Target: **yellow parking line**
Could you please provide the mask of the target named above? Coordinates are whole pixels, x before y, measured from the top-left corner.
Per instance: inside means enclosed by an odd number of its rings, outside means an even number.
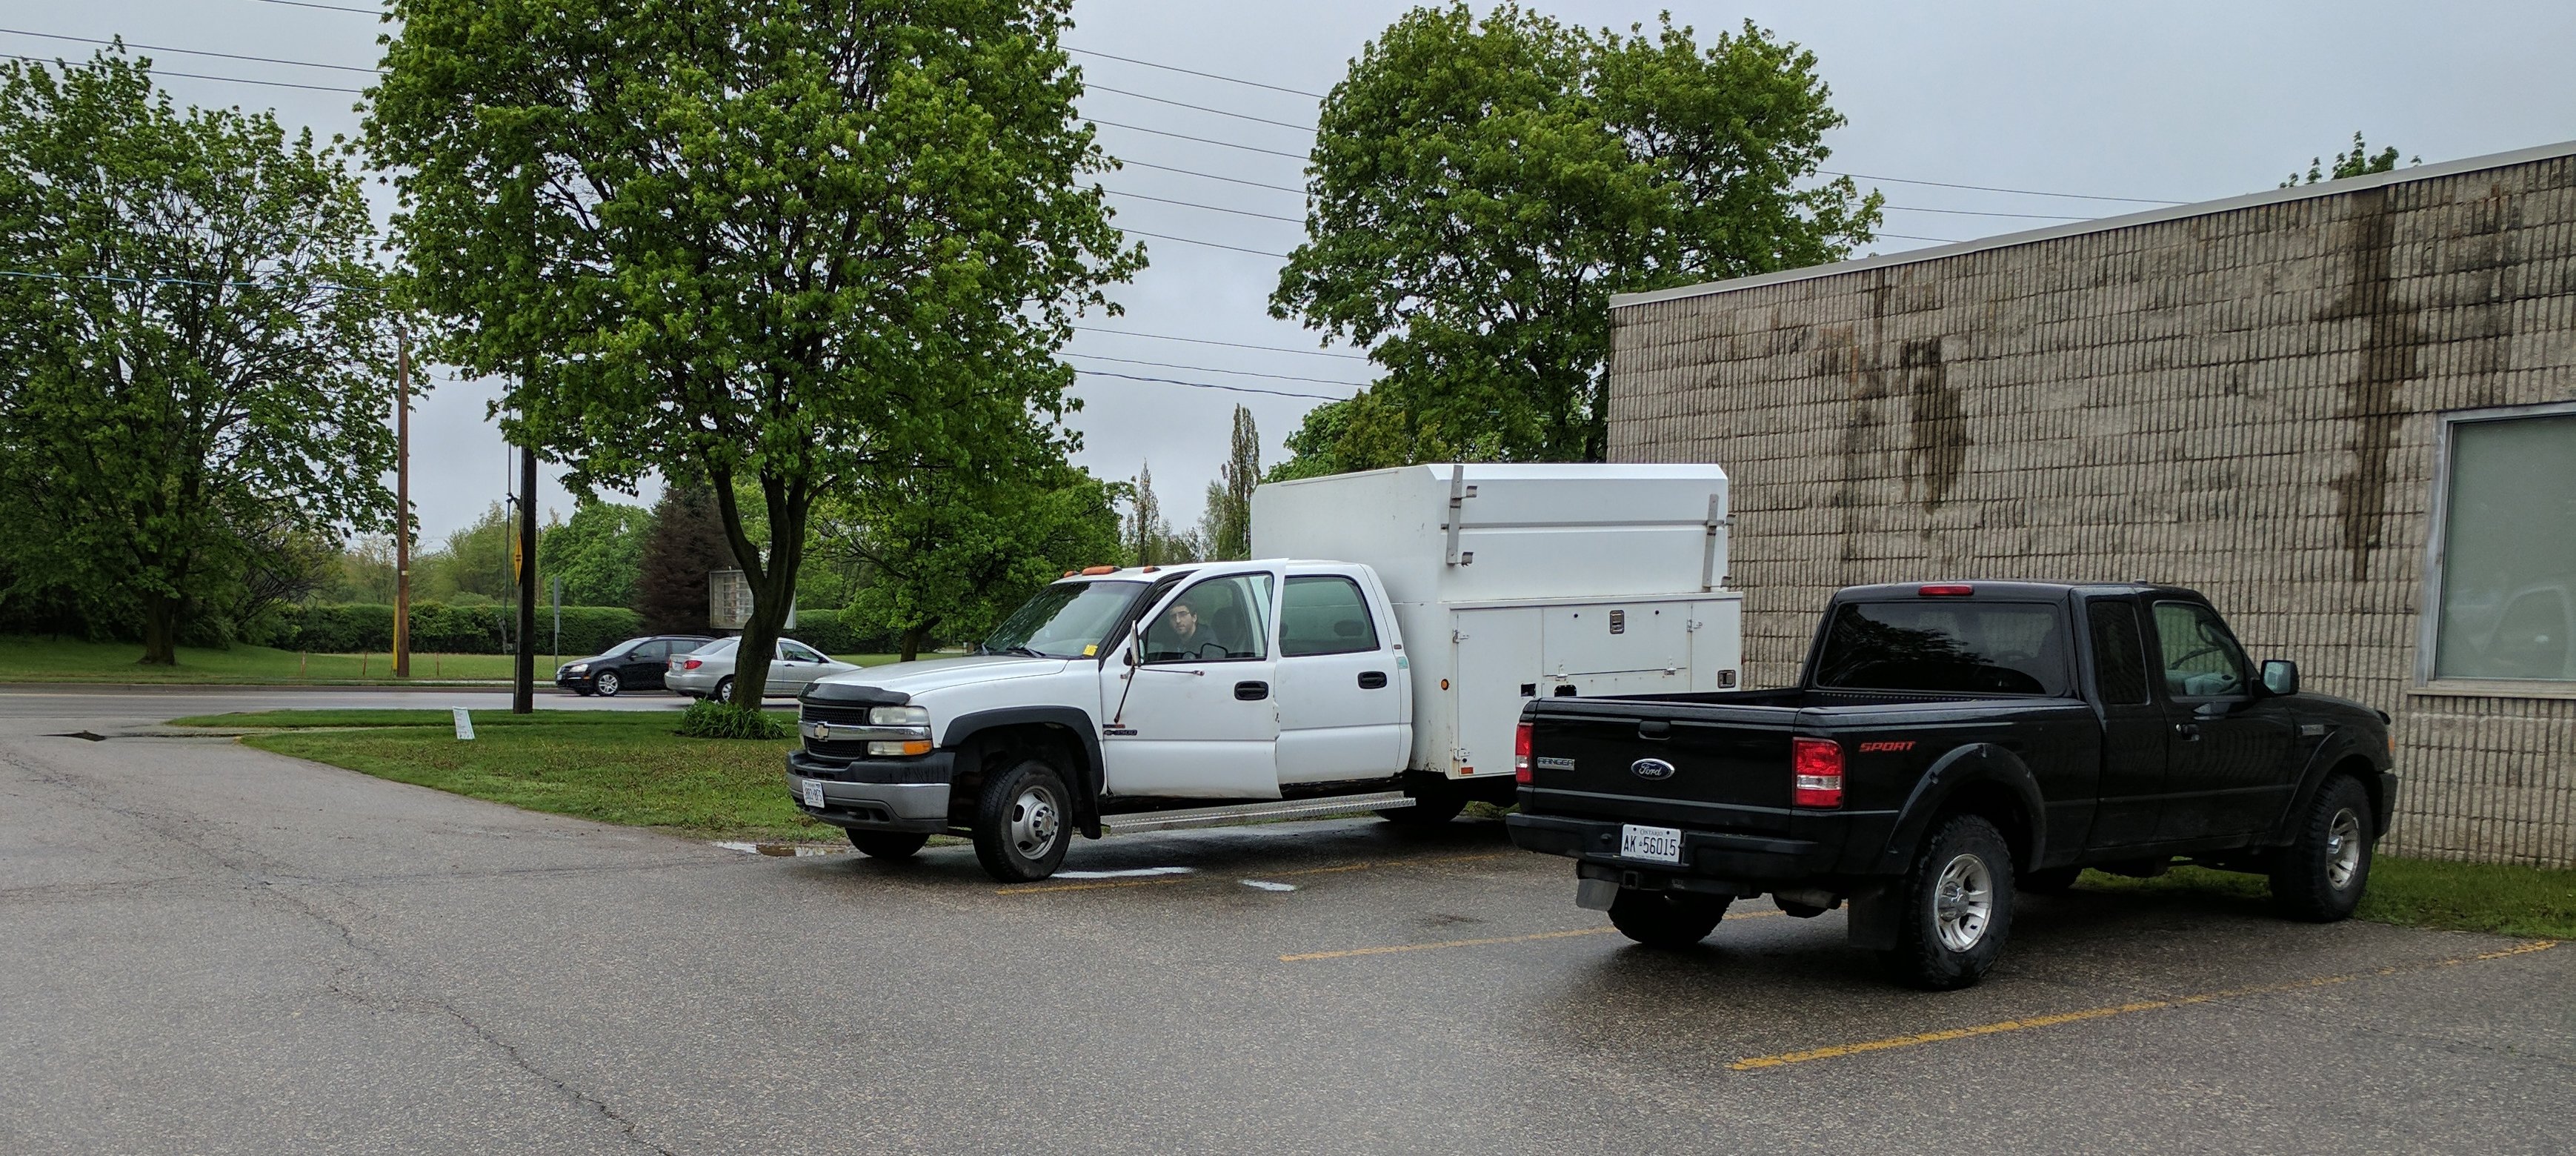
[[[2335,975],[2050,1014],[1984,1024],[1742,1059],[1730,1065],[1731,1070],[1755,1070],[1961,1039],[2054,1026],[2138,1012],[2169,1009],[2249,996],[2326,987],[2359,980],[2454,966],[2547,950],[2558,944],[2544,939],[2482,954],[2378,969],[2372,972]]]
[[[1524,935],[1412,944],[1387,945],[1339,950],[1280,955],[1281,962],[1295,962],[1388,954],[1447,948],[1492,945],[1558,939],[1609,933],[1615,931],[1615,927],[1595,927]],[[1780,911],[1758,911],[1726,916],[1728,921],[1781,915]]]

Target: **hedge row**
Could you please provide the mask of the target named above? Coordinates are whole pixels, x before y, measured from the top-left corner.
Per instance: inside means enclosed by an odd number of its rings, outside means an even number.
[[[274,646],[298,651],[348,653],[389,651],[392,645],[393,607],[384,605],[352,604],[303,606],[288,610]],[[514,622],[514,610],[505,606],[456,606],[425,602],[412,604],[410,615],[410,645],[417,653],[498,654],[510,652],[504,631]],[[568,655],[591,654],[643,633],[639,615],[623,607],[562,607],[561,653]],[[538,613],[537,640],[548,651],[555,647],[553,610],[547,607]]]
[[[302,606],[285,610],[283,623],[268,644],[285,649],[319,653],[388,652],[392,645],[393,608],[385,605],[352,604]],[[502,605],[456,606],[425,602],[411,606],[411,648],[419,653],[509,654],[505,632],[513,620],[514,610]],[[618,642],[644,634],[639,614],[625,608],[563,606],[560,651],[565,656],[595,654]],[[897,644],[889,632],[851,627],[837,611],[807,611],[784,634],[830,654],[883,653]],[[555,648],[553,609],[541,607],[537,619],[537,641],[549,653]]]

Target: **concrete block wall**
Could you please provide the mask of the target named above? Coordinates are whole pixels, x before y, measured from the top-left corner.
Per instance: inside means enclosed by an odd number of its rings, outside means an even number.
[[[2228,615],[2257,657],[2295,657],[2310,686],[2389,711],[2405,783],[2388,850],[2418,856],[2576,866],[2576,698],[2431,695],[2414,680],[2438,412],[2576,399],[2576,158],[2561,156],[2254,204],[1971,251],[1621,305],[1613,310],[1609,433],[1614,462],[1719,462],[1733,477],[1732,585],[1744,591],[1748,685],[1790,682],[1826,595],[1845,584],[1919,579],[2160,580],[2203,589]]]

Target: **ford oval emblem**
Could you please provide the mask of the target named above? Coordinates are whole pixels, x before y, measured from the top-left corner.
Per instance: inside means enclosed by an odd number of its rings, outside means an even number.
[[[1632,773],[1638,777],[1649,780],[1661,780],[1671,778],[1676,770],[1673,764],[1661,759],[1647,758],[1633,762],[1630,769]]]

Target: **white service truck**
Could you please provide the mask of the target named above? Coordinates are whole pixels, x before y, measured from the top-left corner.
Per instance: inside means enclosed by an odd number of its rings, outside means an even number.
[[[1090,569],[1066,574],[1012,614],[971,655],[877,667],[817,680],[800,697],[800,747],[787,758],[787,787],[808,815],[847,829],[855,847],[873,857],[905,858],[937,832],[970,835],[984,868],[1007,883],[1045,878],[1057,869],[1076,830],[1088,836],[1375,809],[1396,823],[1446,823],[1471,799],[1510,803],[1516,790],[1513,746],[1522,704],[1533,697],[1704,691],[1735,687],[1741,666],[1741,596],[1726,589],[1727,479],[1716,465],[1446,465],[1415,466],[1262,485],[1253,496],[1253,561]]]

